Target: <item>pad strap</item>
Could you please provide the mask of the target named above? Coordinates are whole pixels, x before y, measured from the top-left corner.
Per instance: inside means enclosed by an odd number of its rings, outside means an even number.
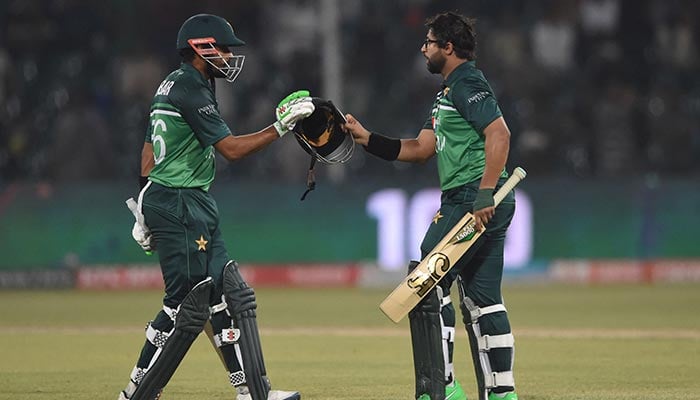
[[[132,384],[138,385],[141,381],[145,375],[147,371],[148,370],[144,368],[134,367],[131,374],[130,375],[130,380]],[[134,385],[134,389],[135,391],[135,387]]]
[[[222,302],[211,307],[210,306],[210,311],[212,315],[213,315],[226,310],[227,306],[227,305],[224,299],[222,299]]]
[[[514,377],[512,371],[504,371],[500,372],[492,372],[489,374],[485,374],[485,385],[487,388],[504,387],[514,387]]]
[[[466,307],[469,311],[472,323],[476,323],[481,316],[488,314],[499,312],[506,312],[507,310],[503,304],[497,304],[489,306],[483,307],[478,307],[470,298],[465,298],[464,303]]]
[[[449,295],[441,298],[441,306],[444,307],[447,305],[452,303],[451,297]]]
[[[246,383],[246,377],[244,371],[240,370],[242,371],[238,371],[229,373],[229,380],[232,386],[237,387],[245,383]]]
[[[165,305],[163,305],[163,310],[170,318],[174,323],[177,313],[177,309],[171,308]]]
[[[168,340],[170,333],[155,329],[152,325],[152,322],[149,322],[146,331],[146,336],[148,341],[158,348],[162,348]]]
[[[514,346],[514,338],[511,332],[507,334],[495,335],[485,335],[477,337],[479,350],[483,352],[487,352],[491,349],[496,348],[510,348]]]
[[[443,326],[442,329],[442,339],[447,340],[449,340],[453,341],[455,336],[455,328],[453,327]]]

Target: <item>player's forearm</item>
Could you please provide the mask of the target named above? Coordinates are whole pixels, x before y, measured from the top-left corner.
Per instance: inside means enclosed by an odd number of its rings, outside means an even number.
[[[435,155],[435,144],[436,140],[434,132],[432,130],[422,129],[415,139],[401,139],[401,148],[398,156],[398,160],[408,162],[421,163],[425,162]]]
[[[275,140],[279,138],[279,135],[274,127],[271,125],[266,128],[258,132],[244,135],[230,135],[218,142],[214,145],[217,151],[223,155],[227,160],[232,161],[243,158],[267,146]]]
[[[486,161],[484,173],[480,184],[480,188],[493,188],[495,187],[506,164],[509,152],[510,134],[507,129],[502,129],[492,133],[486,137],[485,148],[485,155]]]
[[[418,139],[401,139],[401,148],[397,160],[406,162],[423,163],[430,159],[434,154],[434,147],[431,149],[421,145]]]
[[[140,173],[141,177],[148,177],[155,164],[155,162],[152,143],[145,142],[142,149],[141,158],[141,168]]]

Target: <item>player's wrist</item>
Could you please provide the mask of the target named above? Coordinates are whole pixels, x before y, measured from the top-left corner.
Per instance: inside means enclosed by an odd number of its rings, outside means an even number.
[[[289,127],[284,124],[280,121],[276,121],[272,124],[276,131],[280,138],[281,137],[283,136],[290,131]]]
[[[398,157],[401,147],[401,143],[400,139],[390,138],[374,132],[370,132],[367,145],[364,146],[366,151],[378,157],[388,161],[395,161]]]
[[[473,211],[475,211],[494,206],[494,199],[493,195],[494,189],[492,188],[483,188],[478,190],[473,206]]]

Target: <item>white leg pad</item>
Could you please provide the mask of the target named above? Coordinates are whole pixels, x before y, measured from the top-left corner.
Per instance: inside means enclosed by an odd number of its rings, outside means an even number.
[[[463,302],[470,314],[471,322],[471,328],[477,340],[477,344],[479,351],[479,358],[484,378],[484,385],[487,390],[493,388],[503,386],[509,386],[514,387],[514,379],[511,364],[511,371],[492,372],[491,363],[489,357],[489,350],[496,348],[513,348],[514,344],[514,338],[512,333],[497,335],[482,335],[478,320],[482,316],[488,314],[507,311],[503,304],[499,304],[483,307],[479,307],[469,298],[463,295]]]

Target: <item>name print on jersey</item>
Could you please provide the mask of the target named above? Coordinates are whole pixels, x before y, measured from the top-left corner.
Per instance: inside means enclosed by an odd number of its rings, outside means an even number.
[[[161,95],[165,96],[169,95],[169,93],[171,89],[174,84],[174,81],[172,81],[164,80],[160,85],[157,90],[156,95]]]

